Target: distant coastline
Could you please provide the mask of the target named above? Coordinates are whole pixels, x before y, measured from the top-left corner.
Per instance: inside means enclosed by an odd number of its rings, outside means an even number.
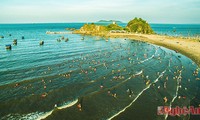
[[[96,23],[106,23],[110,24],[114,22],[118,24],[124,23],[122,21],[116,20],[100,20]]]

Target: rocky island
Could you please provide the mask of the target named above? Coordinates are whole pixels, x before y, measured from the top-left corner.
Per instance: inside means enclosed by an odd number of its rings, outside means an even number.
[[[102,25],[97,25],[93,23],[89,24],[85,24],[78,30],[74,31],[74,33],[94,35],[104,36],[108,36],[110,32],[111,33],[135,33],[150,34],[154,34],[153,30],[152,29],[148,23],[144,20],[140,18],[135,18],[129,22],[125,28],[124,28],[120,26],[115,22],[113,22],[113,23],[106,26]]]

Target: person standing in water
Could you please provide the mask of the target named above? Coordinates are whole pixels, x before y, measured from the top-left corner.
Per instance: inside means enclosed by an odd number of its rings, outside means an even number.
[[[80,110],[78,111],[82,111],[83,105],[82,107],[83,102],[83,98],[82,96],[79,100],[79,102],[77,106],[77,108]]]
[[[129,97],[132,97],[132,94],[133,92],[129,87],[127,91],[129,93]]]

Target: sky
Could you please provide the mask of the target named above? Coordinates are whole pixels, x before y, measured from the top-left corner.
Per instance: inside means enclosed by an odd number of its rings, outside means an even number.
[[[150,23],[160,23],[189,24],[187,23],[196,24],[200,24],[200,0],[0,0],[0,23],[62,23],[69,22],[67,23],[74,22],[95,22],[103,19],[108,20],[119,20],[123,22],[127,22],[135,17],[140,17],[146,20]]]

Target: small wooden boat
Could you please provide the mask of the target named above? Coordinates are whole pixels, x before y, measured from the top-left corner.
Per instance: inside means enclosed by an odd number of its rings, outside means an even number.
[[[44,41],[40,41],[40,45],[44,45]]]
[[[8,45],[5,45],[7,50],[11,50],[12,48],[11,44],[6,44]]]
[[[61,42],[61,40],[59,39],[57,39],[57,42]]]
[[[13,41],[13,45],[17,45],[17,39],[14,39]]]
[[[65,42],[68,42],[69,39],[67,38],[66,37]]]

